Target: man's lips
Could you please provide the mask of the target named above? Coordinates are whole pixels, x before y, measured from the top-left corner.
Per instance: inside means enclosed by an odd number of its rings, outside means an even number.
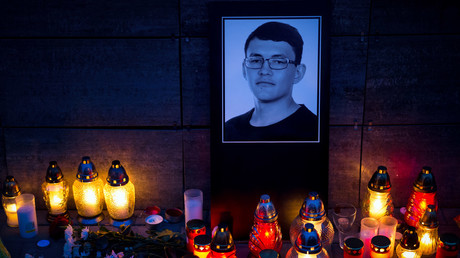
[[[256,85],[261,86],[272,86],[276,85],[272,82],[268,81],[260,81],[256,82]]]

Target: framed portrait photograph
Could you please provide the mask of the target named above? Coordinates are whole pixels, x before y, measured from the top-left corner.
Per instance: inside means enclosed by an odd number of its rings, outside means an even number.
[[[225,222],[236,240],[247,240],[254,218],[254,212],[262,195],[268,195],[275,206],[284,239],[289,239],[290,224],[298,214],[303,202],[310,192],[316,192],[326,206],[328,197],[329,93],[329,46],[328,34],[330,11],[327,3],[323,1],[257,1],[219,2],[208,3],[209,21],[211,101],[211,227]]]
[[[223,69],[222,84],[222,142],[229,143],[260,142],[278,143],[289,142],[306,142],[317,143],[320,139],[320,100],[321,82],[320,78],[321,70],[321,16],[279,16],[269,17],[247,16],[222,17],[222,65]]]

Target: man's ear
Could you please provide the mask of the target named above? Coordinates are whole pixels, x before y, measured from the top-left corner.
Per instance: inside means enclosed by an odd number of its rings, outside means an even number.
[[[242,66],[243,77],[247,80],[247,76],[245,66],[243,61]]]
[[[304,76],[306,71],[306,67],[305,64],[300,64],[296,66],[296,70],[294,80],[294,84],[298,83],[299,82],[303,79]]]

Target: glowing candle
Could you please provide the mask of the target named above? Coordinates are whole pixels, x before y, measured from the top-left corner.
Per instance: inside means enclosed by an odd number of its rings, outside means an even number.
[[[206,234],[206,227],[204,221],[199,219],[191,219],[193,220],[189,220],[186,224],[186,236],[187,248],[189,252],[193,252],[194,250],[194,240],[197,236]]]
[[[374,237],[373,237],[371,241],[370,250],[370,257],[373,258],[390,258],[390,248],[391,242],[389,238],[385,236],[378,235]]]
[[[369,217],[368,217],[361,219],[361,225],[360,238],[363,242],[364,243],[363,252],[363,257],[369,257],[370,251],[371,241],[373,237],[377,235],[378,231],[379,223],[377,219]]]
[[[372,192],[370,193],[369,202],[369,216],[378,219],[386,215],[387,211],[386,208],[387,202],[388,196],[389,198],[389,193]]]
[[[2,198],[2,205],[5,211],[7,218],[7,225],[10,227],[18,227],[18,218],[17,213],[16,198],[21,195],[21,191],[17,182],[13,176],[7,176],[3,183]]]
[[[446,234],[442,234],[439,240],[438,246],[436,254],[436,258],[456,258],[459,252],[459,239],[455,234],[449,233],[444,233]]]
[[[74,198],[79,217],[78,218],[79,222],[85,225],[90,225],[95,224],[103,219],[102,211],[104,202],[103,187],[103,182],[98,176],[98,174],[94,165],[91,161],[89,157],[83,157],[78,169],[77,178],[74,182],[73,189]]]
[[[206,258],[210,252],[211,249],[210,246],[212,238],[208,235],[199,235],[194,238],[194,245],[193,254],[199,257],[200,258]]]
[[[418,222],[423,215],[429,204],[430,205],[435,205],[437,210],[437,203],[436,194],[437,188],[435,179],[430,167],[423,167],[421,172],[419,174],[417,179],[414,183],[412,193],[406,206],[407,210],[404,216],[405,221],[408,225],[416,227]]]
[[[207,257],[210,258],[236,258],[236,250],[232,235],[228,229],[227,225],[221,222],[218,226],[217,232],[215,232],[211,242],[211,251]]]
[[[108,212],[110,216],[113,220],[120,220],[118,221],[127,220],[123,222],[119,222],[121,226],[121,224],[131,224],[130,217],[134,214],[135,196],[135,189],[127,174],[125,169],[121,165],[119,160],[113,161],[106,180],[107,182],[104,187],[104,194]],[[116,225],[118,222],[112,220],[112,225]]]
[[[436,252],[438,235],[438,223],[437,216],[435,210],[435,205],[429,205],[426,211],[423,216],[420,220],[418,226],[417,231],[420,241],[420,249],[423,255],[432,255]]]
[[[390,257],[393,257],[393,253],[395,248],[395,242],[396,230],[398,223],[397,219],[391,216],[384,216],[379,219],[379,229],[378,233],[379,235],[383,235],[389,238],[391,242],[390,249]]]
[[[48,191],[49,196],[50,208],[50,213],[55,214],[60,214],[65,212],[65,208],[61,204],[64,200],[64,192],[63,194],[64,189],[59,185],[51,185],[45,189]]]
[[[421,252],[419,248],[419,242],[418,235],[417,235],[415,227],[409,226],[408,227],[404,232],[400,243],[397,247],[396,252],[397,256],[401,258],[417,258],[421,257]]]
[[[306,258],[328,258],[329,256],[327,251],[322,246],[320,238],[314,227],[312,223],[307,223],[304,228],[299,234],[295,243],[288,251],[285,258],[301,258],[299,257]]]
[[[317,192],[310,192],[308,197],[304,201],[298,215],[296,217],[292,222],[290,228],[290,240],[292,245],[294,245],[297,237],[304,228],[306,223],[310,223],[314,226],[316,231],[320,236],[321,241],[323,248],[328,249],[332,243],[334,236],[334,231],[332,223],[326,215],[324,205]]]
[[[267,249],[272,249],[277,252],[281,252],[282,242],[282,236],[281,229],[278,223],[278,214],[273,204],[270,199],[269,195],[264,194],[261,197],[256,209],[254,213],[254,223],[251,231],[249,237],[249,243],[248,241],[249,248],[252,254],[257,257],[262,250]]]
[[[390,192],[391,188],[390,178],[386,167],[380,165],[377,170],[373,175],[368,184],[368,189],[366,196],[363,200],[362,209],[363,217],[372,217],[378,219],[384,216],[391,216],[393,212],[394,207]]]
[[[63,174],[56,161],[51,161],[47,170],[45,181],[42,185],[43,198],[48,209],[48,215],[47,220],[52,223],[57,216],[62,215],[69,219],[67,211],[67,201],[69,190],[67,183],[63,179]]]
[[[18,222],[17,209],[16,204],[4,204],[4,208],[7,218],[7,222],[8,226],[13,227],[18,227]]]

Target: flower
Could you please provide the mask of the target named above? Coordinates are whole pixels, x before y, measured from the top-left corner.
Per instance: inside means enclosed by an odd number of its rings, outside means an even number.
[[[64,233],[64,237],[66,240],[66,241],[70,238],[74,239],[73,238],[73,227],[69,224],[65,230]]]
[[[72,256],[72,250],[73,246],[67,242],[64,245],[64,252],[63,256],[66,258],[71,258]]]
[[[113,249],[111,254],[106,256],[106,258],[123,258],[124,256],[123,252],[115,253],[115,252]]]
[[[89,233],[89,229],[88,227],[84,227],[86,228],[82,229],[81,235],[81,239],[86,240],[87,240]]]
[[[73,228],[69,225],[65,231],[66,238],[66,242],[64,245],[64,252],[63,256],[66,258],[70,258],[73,257],[72,254],[73,250],[72,250],[75,245],[75,241],[72,236]],[[70,230],[69,228],[70,226]]]

